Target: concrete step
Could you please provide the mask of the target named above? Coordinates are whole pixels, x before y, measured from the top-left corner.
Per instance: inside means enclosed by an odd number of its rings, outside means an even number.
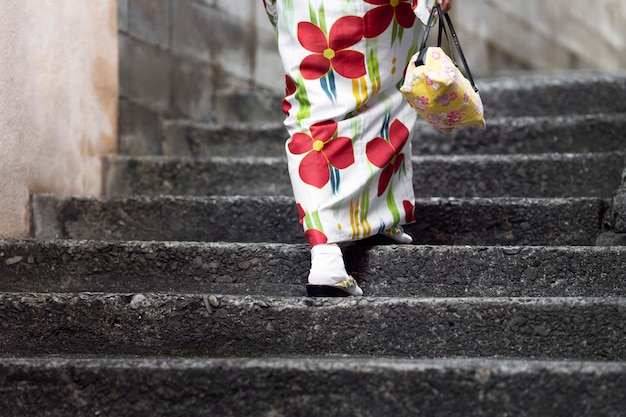
[[[418,123],[416,137],[413,143],[413,152],[418,155],[433,154],[508,154],[520,153],[527,154],[585,152],[600,152],[623,151],[624,147],[626,127],[626,113],[601,113],[573,115],[526,117],[511,118],[513,117],[489,118],[486,130],[464,129],[447,134],[439,131],[423,122]]]
[[[235,123],[226,125],[217,125],[195,123],[184,120],[172,120],[164,122],[163,155],[168,156],[197,157],[226,156],[253,156],[262,157],[283,156],[285,152],[285,142],[288,135],[282,123],[258,124]]]
[[[512,155],[413,156],[414,186],[418,197],[594,197],[611,198],[621,182],[621,173],[626,164],[625,153],[615,152],[611,153]],[[285,157],[246,158],[220,157],[209,158],[144,157],[112,156],[106,159],[106,194],[114,196],[125,195],[258,195],[293,195]]]
[[[293,197],[158,197],[70,198],[50,196],[33,196],[31,201],[33,237],[41,239],[148,240],[305,243]],[[453,199],[432,198],[416,200],[416,222],[405,229],[414,236],[416,244],[531,245],[594,245],[610,202],[599,198],[554,199],[497,198],[493,199]]]
[[[549,73],[532,73],[509,75],[494,77],[479,77],[477,81],[487,117],[510,116],[535,116],[573,114],[602,113],[617,111],[626,112],[626,105],[622,99],[626,91],[626,72],[622,71],[613,73],[573,72]],[[255,121],[282,120],[281,104],[282,96],[268,96],[266,92],[240,92],[217,94],[215,105],[216,119],[223,124],[246,120]]]
[[[486,130],[474,129],[465,129],[448,134],[439,131],[422,121],[418,122],[413,145],[413,154],[418,155],[441,154],[490,154],[576,152],[608,152],[624,150],[624,133],[626,129],[626,113],[611,113],[560,115],[556,116],[488,117]],[[204,125],[185,121],[170,121],[165,123],[164,156],[198,157],[225,156],[242,157],[253,155],[259,157],[282,157],[285,153],[285,142],[288,136],[282,124],[236,124],[225,126]]]
[[[622,415],[626,401],[626,364],[622,362],[539,361],[469,359],[448,359],[426,360],[357,358],[217,359],[175,359],[37,357],[0,359],[0,407],[10,416],[41,415],[56,417],[84,415],[123,416],[174,416],[189,417],[210,415],[263,417],[272,416],[361,416],[366,417],[426,415],[436,417],[462,416],[577,417]]]
[[[626,89],[626,71],[612,74],[593,73],[531,74],[511,77],[507,76],[481,79],[478,85],[485,110],[485,114],[489,117],[526,116],[548,116],[581,114],[626,112],[626,103],[623,99]]]
[[[310,261],[308,245],[174,242],[115,242],[60,240],[50,241],[28,240],[0,240],[0,292],[135,292],[191,293],[195,292],[244,295],[304,296]],[[358,279],[367,296],[396,297],[626,297],[626,247],[491,247],[398,245],[371,247],[348,245],[343,247],[348,270]]]
[[[441,357],[493,357],[586,360],[622,360],[626,355],[626,298],[393,298],[371,297],[339,299],[320,299],[300,297],[236,296],[208,294],[102,293],[0,293],[0,307],[3,317],[0,327],[0,355],[80,354],[167,355],[185,356],[194,355],[213,357],[340,355],[376,355],[380,357],[436,358]]]
[[[194,195],[198,196],[221,195],[245,195],[258,196],[271,195],[276,196],[293,195],[289,178],[286,157],[228,157],[194,158],[147,156],[143,157],[111,156],[106,159],[105,194],[110,196],[131,195]]]

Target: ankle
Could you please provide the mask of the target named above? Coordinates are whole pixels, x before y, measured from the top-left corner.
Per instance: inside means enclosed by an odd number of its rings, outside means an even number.
[[[332,285],[347,280],[349,276],[346,270],[341,249],[335,244],[320,244],[315,246],[311,250],[311,267],[308,279],[309,284]]]

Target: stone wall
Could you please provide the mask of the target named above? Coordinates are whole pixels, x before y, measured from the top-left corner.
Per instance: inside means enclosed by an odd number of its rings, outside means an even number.
[[[218,103],[223,95],[234,92],[269,91],[276,92],[276,75],[281,73],[275,50],[275,36],[263,10],[261,0],[118,0],[120,43],[120,152],[130,154],[162,154],[162,124],[164,120],[183,119],[206,123],[215,123],[220,117]]]
[[[30,231],[29,199],[31,194],[80,195],[98,195],[102,193],[102,156],[116,152],[117,138],[118,65],[116,7],[116,0],[68,0],[51,2],[38,0],[2,0],[0,17],[0,237],[27,237]]]
[[[456,0],[454,8],[454,17],[471,69],[479,75],[524,70],[544,71],[565,70],[599,70],[608,71],[626,69],[626,1],[622,0],[559,0],[548,2],[544,0],[478,0],[464,1]]]
[[[242,120],[280,120],[281,113],[274,97],[283,93],[282,72],[272,28],[265,16],[261,0],[118,0],[120,28],[120,72],[121,88],[120,149],[123,154],[162,154],[163,120],[183,119],[204,123],[230,123]],[[476,76],[515,71],[539,70],[544,71],[582,69],[613,70],[626,67],[626,3],[622,0],[578,0],[547,2],[540,0],[457,0],[452,13],[471,68]]]

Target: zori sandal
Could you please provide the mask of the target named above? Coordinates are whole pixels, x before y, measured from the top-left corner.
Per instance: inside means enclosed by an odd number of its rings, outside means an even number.
[[[338,297],[361,296],[363,295],[363,291],[358,285],[355,279],[351,275],[345,280],[332,285],[306,284],[307,292],[307,296],[312,297]]]
[[[397,244],[409,244],[413,242],[413,240],[411,236],[404,232],[403,228],[400,226],[396,226],[381,233],[373,235],[369,237],[355,242],[357,246],[377,246]]]
[[[400,226],[396,226],[382,233],[392,239],[397,243],[402,244],[409,244],[413,242],[413,240],[411,236],[404,232],[403,228]]]

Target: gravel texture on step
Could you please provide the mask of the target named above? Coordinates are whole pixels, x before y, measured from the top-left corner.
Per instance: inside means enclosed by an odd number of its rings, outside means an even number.
[[[293,197],[171,197],[70,198],[47,196],[32,196],[33,237],[44,239],[63,238],[105,240],[158,240],[305,243]],[[590,245],[594,244],[609,206],[608,200],[593,198],[563,199],[542,199],[510,198],[476,199],[431,198],[417,200],[415,210],[417,221],[405,228],[419,244],[526,245]]]
[[[163,155],[170,156],[195,157],[204,156],[248,156],[253,155],[259,157],[277,156],[285,154],[285,142],[288,137],[287,132],[281,123],[261,124],[232,124],[221,126],[202,124],[186,121],[169,121],[164,123],[164,136]]]
[[[444,154],[497,154],[569,152],[600,152],[623,151],[626,128],[626,112],[617,113],[613,109],[606,112],[591,114],[566,114],[508,117],[487,115],[487,129],[464,129],[450,133],[443,133],[419,119],[413,142],[413,155]],[[217,126],[181,121],[166,122],[164,141],[174,143],[166,149],[163,155],[185,157],[211,157],[216,156],[247,157],[251,155],[258,157],[284,157],[287,133],[281,124],[261,125],[253,124],[245,125]]]
[[[187,417],[212,415],[227,416],[360,416],[369,417],[392,416],[484,416],[555,417],[620,416],[626,406],[626,366],[623,362],[525,361],[461,359],[419,360],[357,358],[261,359],[185,359],[91,358],[45,357],[47,358],[0,359],[0,407],[6,416],[41,415],[60,417],[75,415],[142,416],[176,416]]]
[[[626,355],[626,298],[381,298],[319,299],[304,297],[231,296],[210,294],[163,294],[141,293],[113,294],[91,293],[0,293],[0,309],[3,317],[0,327],[0,355],[81,354],[242,356],[327,355],[367,355],[421,358],[454,357],[491,357],[598,360],[622,360]]]
[[[201,158],[166,157],[145,156],[141,157],[119,156],[111,156],[106,159],[106,175],[105,194],[114,196],[125,195],[195,195],[199,196],[218,195],[267,195],[286,196],[293,195],[285,157],[223,157]]]
[[[625,153],[610,153],[588,154],[477,155],[412,157],[415,194],[420,197],[520,197],[547,198],[552,197],[594,197],[611,198],[621,181],[621,174],[626,164]],[[143,157],[112,156],[106,159],[106,194],[111,196],[130,195],[243,195],[256,196],[279,195],[292,196],[292,191],[285,158],[259,158],[255,157],[239,158],[223,157],[203,158]]]
[[[418,197],[480,197],[485,198],[502,197],[561,198],[578,197],[592,197],[611,198],[621,181],[621,174],[626,165],[626,153],[611,153],[561,154],[489,155],[433,156],[413,157],[414,176],[414,188]]]
[[[564,153],[575,152],[600,152],[623,151],[626,138],[626,113],[601,113],[599,114],[565,115],[553,116],[488,118],[486,130],[472,129],[464,129],[447,134],[440,131],[424,122],[419,122],[413,144],[413,153],[417,155],[438,154],[538,154],[556,152]]]
[[[483,79],[480,84],[481,96],[485,110],[485,114],[493,116],[538,116],[572,114],[584,114],[614,112],[626,112],[626,103],[623,99],[626,88],[626,72],[622,71],[614,74],[593,73],[531,74],[514,77],[503,76]]]
[[[23,240],[0,240],[0,291],[29,292],[161,292],[213,293],[247,295],[304,296],[310,261],[308,245],[271,244],[168,242],[115,242],[60,240],[52,241]],[[358,279],[367,296],[400,297],[569,297],[626,297],[626,247],[493,247],[396,245],[371,247],[348,245],[343,247],[348,270]]]

